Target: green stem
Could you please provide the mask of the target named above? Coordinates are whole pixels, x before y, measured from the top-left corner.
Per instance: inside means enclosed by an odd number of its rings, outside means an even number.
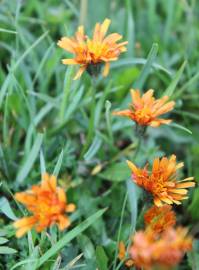
[[[92,140],[94,134],[95,126],[95,116],[96,100],[96,96],[95,98],[96,90],[96,83],[93,78],[93,86],[91,90],[92,90],[92,94],[91,92],[92,97],[90,111],[90,117],[89,121],[88,132],[84,146],[80,156],[80,159],[82,159],[90,144]]]
[[[60,109],[60,115],[59,113],[60,122],[61,124],[64,120],[64,116],[65,112],[68,102],[70,90],[72,81],[73,69],[72,67],[69,67],[66,72],[65,76],[64,85],[64,90],[63,97]]]
[[[120,237],[121,233],[122,225],[124,217],[124,212],[126,207],[128,195],[128,190],[125,195],[122,207],[121,215],[120,220],[118,233],[116,245],[115,257],[114,260],[113,268],[114,270],[118,269],[116,267],[116,265],[118,254],[118,246],[120,241]]]

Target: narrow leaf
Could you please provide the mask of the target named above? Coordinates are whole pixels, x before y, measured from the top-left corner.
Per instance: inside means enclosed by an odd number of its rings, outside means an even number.
[[[17,182],[21,182],[26,178],[32,167],[39,153],[43,138],[43,134],[37,134],[37,136],[33,146],[25,162],[19,172],[16,179]]]
[[[41,267],[48,259],[54,255],[68,243],[73,239],[79,235],[79,234],[85,230],[91,225],[100,217],[103,215],[106,210],[107,209],[104,209],[100,210],[91,216],[87,219],[77,226],[72,230],[67,233],[56,243],[40,258],[39,262],[38,267]]]

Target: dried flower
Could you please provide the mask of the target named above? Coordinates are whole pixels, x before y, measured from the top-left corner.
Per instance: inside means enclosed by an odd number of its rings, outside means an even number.
[[[82,73],[86,70],[92,75],[98,75],[101,68],[102,63],[105,63],[105,67],[103,72],[103,76],[107,76],[109,72],[110,66],[110,61],[116,61],[121,53],[126,51],[125,45],[129,42],[116,43],[123,38],[117,33],[113,33],[105,37],[107,31],[111,22],[109,19],[105,19],[102,24],[96,23],[92,39],[85,35],[83,26],[79,26],[79,27],[74,37],[70,38],[68,37],[64,37],[58,42],[58,46],[71,53],[74,54],[74,58],[62,60],[63,64],[70,65],[80,65],[80,68],[76,75],[74,79],[81,77]]]
[[[31,190],[25,192],[15,193],[15,199],[25,205],[28,210],[32,213],[32,216],[22,218],[15,222],[14,223],[14,227],[17,229],[16,236],[19,237],[23,236],[26,232],[30,230],[34,227],[38,233],[51,225],[56,223],[61,231],[66,228],[70,225],[70,221],[67,215],[64,214],[67,212],[69,213],[75,211],[75,204],[67,204],[67,199],[65,193],[63,189],[57,186],[57,180],[55,176],[44,173],[42,176],[42,182],[38,185],[32,186]]]
[[[158,127],[162,124],[168,124],[172,121],[169,119],[167,119],[157,118],[161,115],[166,113],[170,111],[174,108],[175,102],[173,101],[168,102],[169,97],[165,96],[159,99],[155,99],[153,96],[154,90],[148,90],[142,97],[141,95],[139,91],[140,90],[131,90],[132,104],[130,104],[130,109],[125,110],[112,113],[115,115],[124,116],[129,118],[134,121],[139,125],[144,126]]]
[[[188,198],[186,195],[188,191],[187,188],[194,187],[196,182],[193,182],[194,177],[189,177],[182,180],[177,180],[177,170],[185,165],[182,162],[178,164],[176,162],[176,156],[172,155],[169,159],[165,157],[161,158],[156,158],[153,163],[152,170],[150,174],[147,169],[148,165],[147,165],[142,169],[135,166],[131,161],[127,161],[128,165],[132,172],[132,179],[138,186],[142,187],[153,195],[155,205],[159,207],[163,205],[164,203],[169,204],[181,204],[181,201]]]
[[[160,270],[160,267],[164,267],[164,269],[170,269],[175,266],[181,261],[183,257],[186,252],[192,249],[192,237],[187,235],[187,229],[180,227],[176,229],[170,228],[165,231],[161,234],[154,233],[151,229],[147,229],[144,231],[139,231],[134,234],[132,241],[133,243],[129,250],[130,257],[134,262],[135,266],[141,267],[145,270],[150,270],[156,267]]]
[[[145,225],[150,227],[151,229],[152,230],[158,233],[160,233],[171,227],[176,224],[176,217],[174,211],[172,211],[172,207],[169,205],[164,205],[161,207],[153,206],[149,209],[147,211],[144,216],[145,224]]]

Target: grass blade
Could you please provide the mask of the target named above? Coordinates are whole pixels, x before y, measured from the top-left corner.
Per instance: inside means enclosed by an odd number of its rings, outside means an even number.
[[[139,77],[133,86],[135,88],[142,89],[143,86],[151,70],[152,65],[157,55],[158,49],[158,44],[156,43],[154,43],[148,55],[147,60],[139,76]]]
[[[74,228],[74,229],[67,233],[55,244],[39,259],[39,262],[38,267],[41,267],[48,259],[54,255],[68,243],[73,239],[76,237],[85,230],[91,225],[99,218],[104,214],[107,209],[101,209],[103,210],[99,210],[99,211],[88,218],[80,224]]]
[[[172,96],[175,89],[181,77],[187,62],[185,60],[182,65],[178,71],[177,72],[170,84],[166,90],[165,89],[164,96],[168,96],[170,97]]]
[[[63,158],[63,149],[60,154],[57,162],[53,172],[53,175],[58,176],[61,166]]]
[[[41,145],[43,140],[43,134],[37,134],[37,136],[35,140],[34,144],[25,162],[17,175],[16,181],[20,183],[25,179],[32,167],[35,161],[40,150]]]

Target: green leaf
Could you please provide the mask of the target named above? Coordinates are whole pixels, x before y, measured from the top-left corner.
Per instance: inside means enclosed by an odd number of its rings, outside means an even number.
[[[17,252],[17,250],[10,248],[6,246],[0,246],[0,254],[13,254]]]
[[[132,234],[135,231],[137,218],[138,205],[138,201],[140,194],[137,186],[132,180],[128,180],[127,183],[128,196],[129,200],[131,215],[131,224]]]
[[[156,43],[154,43],[148,55],[147,60],[139,76],[139,77],[133,86],[133,88],[143,89],[142,88],[148,76],[151,71],[152,65],[157,55],[158,49],[158,44]]]
[[[191,134],[192,134],[192,131],[184,127],[183,126],[173,122],[169,124],[170,126],[183,130],[188,133]]]
[[[31,169],[39,153],[43,138],[43,134],[37,134],[37,136],[35,140],[34,144],[25,162],[20,170],[17,175],[16,181],[18,182],[22,182],[27,176]]]
[[[84,159],[87,161],[91,160],[97,152],[101,146],[102,142],[102,139],[98,136],[100,135],[96,135],[91,145],[88,150],[84,155]]]
[[[130,177],[131,174],[129,168],[128,170],[128,165],[127,167],[126,162],[119,162],[121,163],[116,163],[112,165],[111,165],[103,172],[98,175],[101,177],[109,181],[115,182],[126,181],[126,179]]]
[[[91,241],[86,235],[82,234],[80,234],[77,239],[82,251],[83,251],[84,257],[87,259],[91,259],[93,258],[95,254],[95,250],[93,245]]]
[[[39,260],[38,268],[39,267],[41,267],[49,258],[53,256],[68,243],[76,237],[85,230],[91,225],[100,217],[103,215],[106,210],[107,209],[104,209],[100,210],[81,223],[72,230],[67,233],[56,243],[45,253],[43,255]]]
[[[54,169],[53,174],[54,175],[57,177],[59,173],[61,166],[63,158],[63,150],[62,150],[59,156],[58,160]]]
[[[112,63],[111,66],[112,69],[117,68],[128,66],[137,65],[146,65],[147,61],[147,59],[141,58],[124,58],[126,59],[121,59]],[[170,76],[172,75],[171,71],[170,71],[161,65],[157,63],[152,62],[154,63],[152,63],[152,68],[156,69],[157,70],[163,71],[165,73]]]
[[[5,237],[0,237],[0,245],[4,244],[8,242],[8,239],[4,238]]]
[[[165,91],[163,95],[163,96],[167,96],[171,97],[173,95],[174,91],[175,90],[178,83],[182,75],[187,62],[185,61],[184,61],[180,68],[177,72],[173,79],[168,87]]]
[[[108,258],[102,246],[97,246],[96,251],[96,255],[97,265],[99,270],[108,270]]]
[[[0,199],[0,211],[4,214],[9,218],[12,220],[15,220],[13,221],[17,220],[17,218],[12,210],[8,201],[5,197],[4,197]]]

